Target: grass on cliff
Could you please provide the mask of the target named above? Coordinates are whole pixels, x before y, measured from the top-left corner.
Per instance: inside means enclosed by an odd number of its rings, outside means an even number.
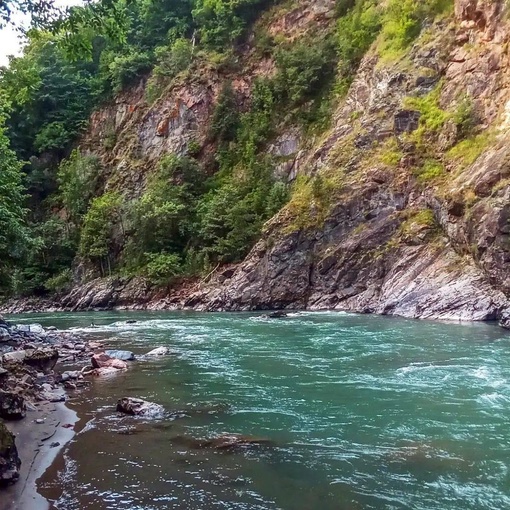
[[[471,165],[481,156],[494,139],[494,134],[490,132],[484,132],[477,135],[473,136],[461,141],[449,150],[447,154],[448,159],[459,164],[463,168]]]
[[[325,175],[317,174],[313,177],[299,176],[294,184],[290,201],[285,208],[290,218],[289,222],[284,233],[291,233],[297,231],[321,226],[326,219],[335,198],[343,188],[343,172],[337,172],[336,175]]]
[[[454,0],[389,0],[386,9],[382,18],[382,29],[380,38],[378,44],[378,53],[382,61],[388,62],[397,60],[401,58],[412,43],[420,34],[425,24],[440,16],[444,16],[450,14],[453,10],[454,4]]]

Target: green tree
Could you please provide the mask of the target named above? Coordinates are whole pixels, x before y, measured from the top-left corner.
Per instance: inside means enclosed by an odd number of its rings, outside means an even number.
[[[99,268],[102,275],[111,274],[115,243],[113,237],[116,227],[122,222],[122,209],[123,201],[120,194],[113,192],[108,192],[92,201],[89,210],[85,216],[81,233],[80,244],[79,249],[82,256],[99,265]]]
[[[23,187],[21,170],[22,164],[17,158],[15,152],[11,150],[9,141],[6,135],[5,123],[7,116],[7,104],[4,97],[0,96],[0,277],[4,290],[9,278],[9,271],[15,263],[19,263],[30,249],[31,243],[29,232],[25,222],[26,212],[24,208],[25,192]]]

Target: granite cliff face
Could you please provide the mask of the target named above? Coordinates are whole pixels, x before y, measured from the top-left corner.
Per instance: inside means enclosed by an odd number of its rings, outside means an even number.
[[[404,57],[389,62],[379,56],[376,43],[364,57],[346,97],[334,103],[333,122],[328,132],[312,139],[290,122],[281,128],[267,150],[282,159],[276,171],[290,182],[301,176],[314,177],[315,186],[297,188],[289,204],[267,223],[262,237],[242,263],[218,269],[204,280],[183,281],[169,289],[155,290],[139,279],[110,278],[83,283],[57,301],[24,303],[24,307],[83,309],[118,307],[153,308],[192,308],[204,310],[241,310],[287,308],[332,309],[397,315],[418,318],[462,320],[500,320],[503,325],[510,324],[510,203],[510,65],[507,47],[510,30],[504,1],[456,0],[454,14],[429,24]],[[106,188],[118,188],[135,197],[143,187],[147,172],[165,152],[185,154],[191,142],[200,142],[203,164],[215,152],[206,131],[221,84],[221,70],[204,70],[201,80],[186,80],[170,89],[151,106],[143,102],[144,84],[118,98],[114,104],[95,113],[81,147],[99,153],[107,170]],[[267,20],[269,31],[291,39],[297,34],[333,23],[334,0],[306,1]],[[230,77],[241,102],[249,102],[250,84],[256,76],[273,74],[275,64],[268,58],[258,58],[249,41],[243,51],[242,66]],[[98,149],[108,132],[114,132],[116,141],[112,150]],[[432,126],[433,115],[443,120]]]

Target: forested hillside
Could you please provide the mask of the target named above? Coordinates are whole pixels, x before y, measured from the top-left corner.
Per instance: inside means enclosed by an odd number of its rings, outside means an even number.
[[[172,1],[147,0],[126,2],[104,1],[71,10],[68,17],[32,30],[23,57],[13,59],[0,75],[2,110],[2,164],[8,169],[2,211],[2,292],[4,296],[60,296],[56,302],[65,307],[145,306],[156,299],[160,306],[230,309],[289,307],[339,308],[441,318],[504,319],[507,310],[508,208],[507,157],[505,148],[507,89],[507,13],[504,1],[460,0],[283,0],[206,0]],[[172,295],[190,281],[203,283],[172,299]]]

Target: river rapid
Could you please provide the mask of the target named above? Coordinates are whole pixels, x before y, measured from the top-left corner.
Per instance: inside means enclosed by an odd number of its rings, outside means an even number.
[[[130,509],[348,510],[368,509],[457,510],[510,509],[510,333],[488,324],[458,325],[339,313],[294,313],[283,319],[268,319],[258,314],[229,314],[113,312],[107,313],[17,315],[16,322],[36,322],[65,329],[75,328],[114,347],[130,349],[138,356],[160,345],[168,346],[173,354],[155,359],[139,357],[126,372],[108,378],[94,379],[88,389],[70,395],[69,404],[81,416],[77,435],[39,482],[39,491],[58,509]],[[193,447],[192,438],[205,439],[227,432],[271,439],[274,445],[230,451]],[[165,405],[168,414],[153,421],[120,416],[115,410],[116,400],[123,396],[136,396]]]

